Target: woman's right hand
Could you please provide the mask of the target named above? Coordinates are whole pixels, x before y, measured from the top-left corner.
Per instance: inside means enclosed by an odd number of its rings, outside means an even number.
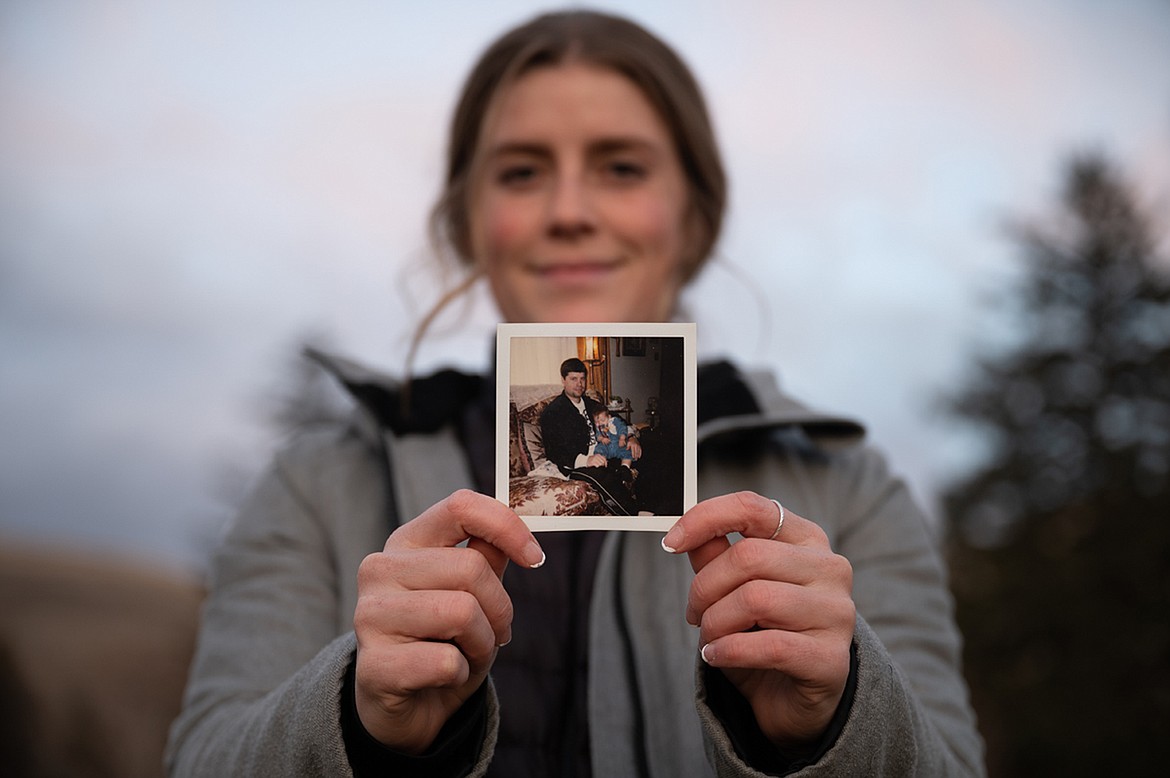
[[[490,497],[469,491],[458,491],[392,533],[382,552],[369,555],[359,567],[354,627],[358,643],[355,692],[358,716],[366,730],[384,745],[404,753],[420,754],[429,747],[447,720],[484,682],[500,646],[511,640],[512,604],[501,582],[509,559],[530,569],[542,565],[545,557],[533,534],[511,509]],[[467,548],[457,545],[467,539]]]

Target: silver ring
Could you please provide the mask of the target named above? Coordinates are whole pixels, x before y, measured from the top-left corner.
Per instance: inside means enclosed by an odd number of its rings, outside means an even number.
[[[778,510],[779,517],[775,529],[769,538],[769,540],[774,540],[778,535],[784,523],[785,517],[785,510],[781,503],[774,499],[770,501],[774,503]]]

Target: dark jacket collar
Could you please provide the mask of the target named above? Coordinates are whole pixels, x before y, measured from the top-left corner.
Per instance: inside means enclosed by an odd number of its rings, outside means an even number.
[[[339,380],[344,387],[375,420],[380,427],[387,428],[397,435],[434,433],[459,417],[470,402],[487,399],[484,394],[495,385],[485,377],[448,369],[423,377],[412,379],[407,388],[399,380],[354,361],[309,347],[305,349],[305,355]]]
[[[697,439],[702,442],[724,434],[783,428],[796,428],[819,447],[830,448],[858,443],[864,435],[864,426],[851,419],[814,410],[781,393],[770,374],[763,372],[743,373],[728,361],[716,361],[699,365],[697,379]],[[451,423],[457,423],[470,402],[492,403],[495,383],[493,378],[446,369],[424,377],[412,379],[406,392],[401,381],[354,361],[307,347],[306,356],[334,375],[380,426],[400,435],[432,433]]]

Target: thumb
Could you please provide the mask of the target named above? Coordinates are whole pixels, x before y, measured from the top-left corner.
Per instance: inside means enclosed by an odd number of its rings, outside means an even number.
[[[467,543],[467,547],[475,550],[481,553],[486,559],[496,576],[502,580],[509,561],[508,556],[490,543],[482,539],[475,537],[471,537]]]
[[[730,548],[730,542],[726,536],[718,536],[689,551],[688,556],[693,570],[696,574],[701,570],[711,561]]]

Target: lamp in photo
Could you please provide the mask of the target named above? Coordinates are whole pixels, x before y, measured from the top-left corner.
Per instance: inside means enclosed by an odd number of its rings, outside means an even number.
[[[608,349],[608,338],[600,337],[583,337],[578,339],[578,348],[580,357],[587,367],[587,390],[596,395],[595,399],[603,403],[608,403],[610,394],[610,385],[609,367],[607,363]]]

